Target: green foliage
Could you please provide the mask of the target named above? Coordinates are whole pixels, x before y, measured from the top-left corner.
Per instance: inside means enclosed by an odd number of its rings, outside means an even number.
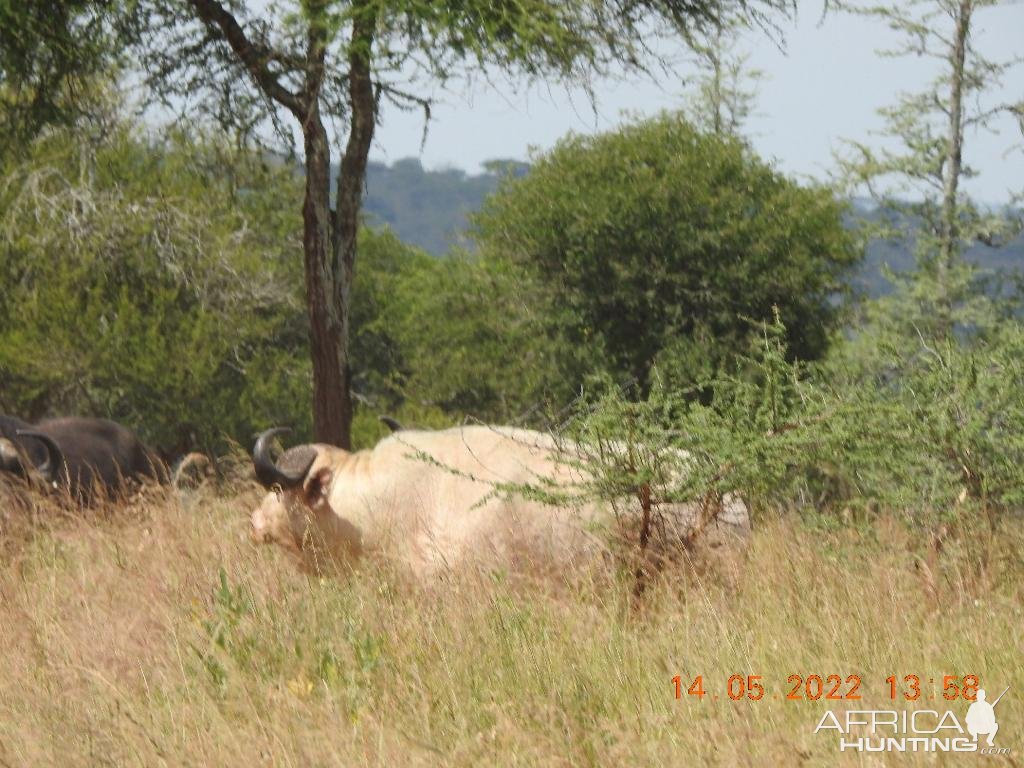
[[[457,377],[450,365],[452,357],[431,333],[441,334],[447,320],[429,316],[428,305],[437,298],[434,290],[459,291],[465,287],[462,283],[447,284],[438,279],[445,269],[445,263],[403,243],[389,230],[377,232],[365,227],[359,236],[360,260],[352,311],[352,350],[354,389],[358,401],[352,430],[354,447],[371,446],[390,432],[376,417],[383,414],[394,417],[407,426],[424,428],[449,426],[453,420],[441,408],[441,403],[432,396],[444,383],[434,375],[445,372]]]
[[[0,148],[21,144],[47,124],[68,124],[87,107],[94,94],[96,81],[104,78],[120,54],[119,42],[125,40],[129,28],[120,3],[113,0],[75,0],[57,3],[40,0],[0,0]]]
[[[1024,341],[1024,325],[1007,319],[970,345],[951,337],[934,342],[920,335],[913,341],[899,337],[875,337],[874,355],[868,366],[860,359],[839,356],[820,372],[843,396],[847,434],[840,433],[834,473],[842,485],[853,487],[854,495],[878,508],[892,506],[906,510],[916,519],[933,515],[943,518],[955,517],[961,511],[980,511],[987,516],[1010,509],[1021,509],[1024,453],[1018,427],[1024,417],[1024,395],[1021,391],[1021,346]]]
[[[162,141],[144,140],[116,123],[107,136],[55,134],[32,145],[28,159],[2,169],[0,234],[0,409],[30,418],[71,413],[112,417],[132,426],[168,455],[189,449],[222,450],[226,438],[248,446],[254,432],[276,423],[292,425],[299,440],[310,434],[307,320],[300,296],[302,275],[297,216],[300,180],[287,167],[200,137],[172,134]],[[361,261],[353,306],[353,374],[359,402],[355,426],[355,444],[367,447],[388,432],[375,417],[385,412],[415,426],[446,426],[452,419],[430,401],[473,404],[469,396],[442,397],[463,373],[448,365],[420,324],[425,301],[436,290],[461,291],[445,264],[401,243],[393,234],[365,229],[360,234]],[[413,399],[406,398],[407,380],[424,389]],[[432,378],[442,370],[451,373],[447,381]],[[428,327],[442,333],[437,321]]]
[[[273,423],[290,424],[301,439],[310,429],[307,321],[300,295],[302,269],[296,216],[301,182],[286,167],[199,137],[172,135],[163,141],[145,141],[119,126],[109,136],[76,139],[62,133],[35,144],[28,160],[5,167],[0,192],[5,210],[0,233],[0,318],[0,409],[29,417],[73,413],[109,416],[130,425],[169,455],[188,449],[221,450],[226,437],[248,446],[254,433]],[[362,398],[356,421],[356,444],[369,445],[388,432],[375,418],[383,411],[417,426],[446,426],[451,420],[431,406],[405,401],[397,384],[430,355],[409,345],[432,346],[400,310],[403,301],[415,306],[419,278],[442,265],[388,233],[365,230],[360,234],[361,262],[353,309],[353,369],[356,391]],[[388,326],[395,316],[403,336]]]
[[[970,350],[952,342],[936,349],[921,342],[909,357],[904,346],[882,350],[899,375],[858,375],[833,364],[811,368],[788,361],[784,327],[777,321],[762,328],[748,353],[739,358],[733,371],[700,384],[714,394],[709,404],[691,400],[657,382],[644,400],[628,399],[615,387],[581,409],[567,433],[586,448],[592,479],[589,492],[603,499],[636,496],[645,483],[659,500],[699,500],[707,494],[737,491],[757,510],[794,508],[809,516],[847,522],[881,511],[898,514],[913,526],[947,524],[994,526],[999,515],[1024,508],[1024,444],[1018,426],[1024,422],[1024,393],[1018,384],[1024,379],[1024,326],[1007,322],[993,338]]]
[[[803,330],[787,335],[802,357],[820,353],[838,313],[833,300],[856,254],[840,223],[841,207],[824,191],[800,189],[754,159],[739,142],[700,134],[675,118],[668,117],[597,139],[570,139],[521,179],[510,176],[477,219],[481,253],[436,260],[388,249],[398,261],[368,256],[357,277],[368,314],[359,314],[356,346],[369,378],[356,388],[379,399],[381,411],[416,405],[455,417],[464,414],[491,421],[540,421],[574,399],[591,376],[634,377],[646,390],[650,367],[657,362],[666,388],[679,391],[711,377],[747,348],[753,326],[748,318],[770,317],[774,303]]]
[[[421,259],[393,277],[391,299],[370,327],[395,338],[401,348],[401,361],[389,368],[388,385],[395,396],[409,402],[455,414],[470,414],[477,418],[503,421],[532,408],[557,369],[554,348],[535,333],[538,321],[532,316],[525,294],[529,289],[514,269],[482,263],[470,257],[458,256],[443,260]]]
[[[977,284],[983,277],[963,254],[975,243],[994,249],[1007,245],[1023,232],[1024,218],[1014,209],[988,210],[968,198],[961,184],[977,174],[965,161],[970,136],[980,128],[994,129],[997,116],[1018,112],[1020,105],[993,102],[992,93],[1000,88],[1003,79],[1021,63],[1019,59],[993,60],[978,46],[973,32],[984,9],[998,4],[993,0],[982,0],[953,4],[931,0],[881,4],[844,0],[838,5],[853,13],[878,19],[901,36],[896,48],[878,52],[886,57],[928,56],[942,63],[936,78],[921,92],[901,93],[895,104],[878,110],[884,122],[884,133],[894,140],[880,150],[859,141],[849,141],[838,159],[841,175],[850,190],[867,190],[879,205],[881,214],[861,221],[866,237],[898,239],[914,252],[915,269],[895,279],[897,300],[876,306],[876,317],[905,335],[918,334],[943,341],[958,328],[973,331],[985,325],[988,300]]]
[[[354,390],[365,398],[385,398],[384,403],[390,406],[397,405],[393,383],[395,373],[405,366],[405,356],[408,352],[392,325],[382,318],[386,314],[396,312],[403,302],[412,297],[402,294],[398,284],[404,277],[429,273],[434,265],[434,260],[426,254],[401,242],[389,229],[378,233],[364,229],[359,243],[361,256],[356,280],[359,287],[354,298],[351,319],[353,331]]]
[[[309,371],[305,356],[305,316],[297,293],[299,254],[294,219],[297,184],[292,175],[252,156],[189,137],[173,136],[162,142],[143,141],[120,127],[112,136],[75,139],[63,134],[35,144],[28,160],[5,169],[2,191],[4,214],[0,231],[0,271],[6,288],[0,309],[0,408],[28,417],[69,413],[109,416],[137,428],[145,438],[168,453],[190,447],[217,448],[226,434],[247,444],[252,433],[272,420],[302,427],[308,423]]]
[[[803,399],[817,403],[815,426],[800,437],[805,446],[787,446],[786,452],[794,460],[790,498],[802,497],[807,507],[835,511],[897,510],[914,522],[953,520],[976,513],[987,516],[1021,507],[1021,470],[1024,446],[1012,425],[1024,418],[1024,398],[1017,383],[1021,377],[1020,346],[1024,337],[1024,327],[1010,321],[988,339],[970,348],[950,339],[935,346],[919,337],[916,343],[880,344],[876,354],[882,365],[866,369],[848,365],[842,358],[816,371],[814,388]]]
[[[507,180],[474,221],[483,259],[514,266],[530,277],[531,300],[544,322],[539,332],[560,342],[560,376],[574,389],[589,371],[602,371],[648,385],[651,366],[657,361],[683,387],[714,371],[747,345],[752,321],[770,320],[773,305],[779,308],[792,354],[804,360],[821,357],[840,315],[835,300],[858,256],[841,222],[842,208],[827,190],[801,188],[758,159],[738,140],[699,133],[675,115],[666,115],[597,137],[570,137],[537,161],[527,177]]]
[[[784,326],[776,319],[772,325],[763,325],[750,341],[750,348],[715,378],[698,381],[699,388],[714,392],[709,404],[687,396],[689,392],[665,385],[672,374],[656,367],[650,392],[642,399],[628,397],[613,384],[584,401],[568,428],[568,434],[586,449],[594,485],[593,492],[602,499],[636,495],[643,484],[649,485],[653,496],[664,501],[696,501],[711,493],[741,491],[748,500],[764,500],[786,484],[789,463],[793,460],[792,432],[804,419],[813,421],[821,406],[820,398],[809,397],[804,368],[788,360]]]

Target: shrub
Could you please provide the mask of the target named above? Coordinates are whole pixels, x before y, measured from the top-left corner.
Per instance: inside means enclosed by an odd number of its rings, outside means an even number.
[[[248,442],[251,432],[271,420],[302,426],[307,422],[309,381],[304,308],[298,297],[300,253],[286,199],[299,193],[293,175],[250,154],[231,153],[220,145],[177,135],[160,142],[143,140],[121,127],[111,135],[79,140],[61,133],[35,144],[28,159],[5,169],[0,195],[4,212],[0,225],[0,271],[6,288],[0,310],[0,407],[32,419],[49,414],[78,413],[111,417],[137,428],[142,436],[170,454],[196,445],[206,449],[221,447],[225,434]]]
[[[559,343],[558,374],[573,391],[595,370],[635,381],[646,390],[654,364],[684,387],[707,377],[747,347],[753,322],[770,322],[775,306],[787,330],[787,347],[792,358],[812,360],[822,356],[840,317],[838,297],[843,294],[845,275],[860,257],[842,222],[843,207],[828,190],[801,187],[779,174],[737,139],[700,133],[678,116],[667,114],[608,134],[567,137],[550,153],[536,159],[529,173],[520,178],[507,177],[474,221],[483,260],[515,266],[531,279],[524,286],[540,320],[536,332]]]

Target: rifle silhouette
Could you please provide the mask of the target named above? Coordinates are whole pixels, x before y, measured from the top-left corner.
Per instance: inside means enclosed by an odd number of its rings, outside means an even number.
[[[1008,687],[999,695],[996,700],[992,702],[991,706],[994,708],[1009,689],[1010,686],[1006,686]]]

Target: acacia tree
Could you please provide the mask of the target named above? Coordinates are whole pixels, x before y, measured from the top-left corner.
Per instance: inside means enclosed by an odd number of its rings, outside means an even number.
[[[764,23],[768,12],[787,8],[790,0],[643,0],[627,3],[586,0],[481,0],[450,2],[419,0],[302,0],[296,4],[178,0],[141,6],[149,32],[140,50],[155,91],[169,105],[203,108],[216,119],[252,131],[261,120],[270,120],[282,136],[289,134],[284,116],[290,116],[299,132],[305,160],[304,255],[313,373],[314,439],[348,447],[352,413],[349,356],[351,294],[356,260],[356,239],[367,161],[382,99],[430,113],[424,83],[499,73],[518,77],[581,81],[611,68],[642,69],[651,61],[647,42],[653,30],[686,38],[719,23],[724,14],[746,13]],[[332,209],[330,184],[333,136],[343,147]]]
[[[958,319],[976,325],[978,314],[971,309],[972,270],[963,258],[964,249],[976,241],[995,248],[1011,240],[1022,229],[1019,215],[986,212],[965,195],[961,183],[977,174],[965,161],[965,144],[970,130],[990,128],[1000,115],[1019,113],[1023,105],[993,100],[992,93],[1000,86],[1002,77],[1019,63],[1019,59],[996,61],[985,56],[973,39],[979,11],[1000,4],[998,0],[906,0],[890,4],[843,3],[841,7],[853,13],[877,18],[901,34],[901,42],[895,49],[879,51],[884,56],[924,56],[939,62],[938,75],[925,91],[901,95],[897,105],[879,110],[885,121],[885,134],[897,140],[898,149],[879,151],[859,142],[848,142],[849,151],[840,160],[840,167],[852,186],[865,188],[886,209],[896,213],[903,229],[883,227],[879,234],[912,237],[917,264],[912,283],[905,286],[918,310],[911,322],[928,336],[948,337]]]

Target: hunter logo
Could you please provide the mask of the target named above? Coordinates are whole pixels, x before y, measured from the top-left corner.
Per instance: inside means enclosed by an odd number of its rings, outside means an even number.
[[[953,711],[940,712],[933,710],[851,710],[843,712],[828,711],[823,714],[814,730],[815,734],[834,732],[839,739],[839,751],[886,752],[976,752],[982,755],[1005,755],[1010,753],[1010,748],[995,746],[995,737],[999,729],[995,708],[1009,689],[1008,687],[990,704],[984,690],[978,690],[976,700],[970,705],[962,722]]]
[[[966,723],[968,731],[976,742],[979,735],[987,735],[987,746],[994,747],[994,738],[999,728],[995,713],[995,707],[1008,689],[1008,686],[993,703],[989,704],[986,700],[986,692],[982,689],[978,691],[976,701],[971,704],[966,715]]]

